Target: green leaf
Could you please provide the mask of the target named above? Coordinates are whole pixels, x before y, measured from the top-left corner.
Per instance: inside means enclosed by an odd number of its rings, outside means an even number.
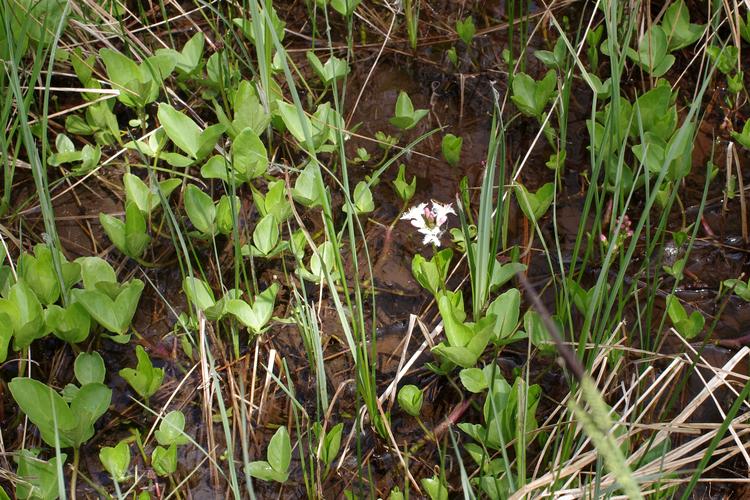
[[[638,46],[637,51],[628,48],[627,53],[628,57],[650,73],[651,76],[657,78],[665,74],[671,67],[675,60],[674,56],[666,52],[668,48],[666,35],[661,26],[654,25],[642,35],[638,42]]]
[[[472,328],[463,322],[462,316],[465,316],[462,309],[458,309],[447,294],[441,294],[438,299],[438,306],[444,325],[446,338],[450,346],[464,347],[469,343],[473,336]]]
[[[7,358],[9,345],[13,335],[13,330],[10,316],[6,313],[0,310],[0,363],[4,363]]]
[[[251,128],[245,128],[235,137],[231,148],[232,166],[239,174],[240,179],[244,181],[248,181],[263,175],[267,170],[269,161],[267,151],[258,134]]]
[[[99,51],[99,54],[106,67],[108,77],[111,81],[114,88],[121,91],[118,99],[127,106],[134,107],[138,106],[138,100],[132,95],[136,86],[137,79],[140,72],[139,67],[137,63],[120,52],[112,49],[104,48]]]
[[[400,407],[407,413],[412,416],[417,417],[419,416],[423,402],[423,393],[416,385],[405,385],[398,391],[397,399]]]
[[[151,239],[147,232],[147,227],[145,217],[136,204],[132,202],[126,203],[125,232],[125,254],[134,258],[139,258],[144,254]]]
[[[195,185],[191,184],[185,189],[184,198],[184,203],[186,212],[194,227],[201,233],[207,235],[212,235],[215,231],[216,208],[211,197]]]
[[[701,333],[705,324],[705,319],[699,311],[693,311],[689,317],[687,313],[677,297],[671,294],[667,299],[667,312],[676,330],[688,340],[691,340]]]
[[[165,103],[161,103],[158,108],[157,115],[159,121],[171,141],[179,148],[196,160],[201,141],[200,137],[202,132],[199,126],[188,116],[178,111],[170,105]]]
[[[332,464],[340,449],[342,435],[344,428],[344,424],[342,423],[337,424],[327,432],[323,440],[323,445],[321,449],[321,459],[328,467]]]
[[[731,133],[732,138],[745,148],[750,150],[750,120],[747,120],[743,126],[742,132],[738,133],[733,131]]]
[[[52,304],[58,300],[60,293],[60,285],[58,277],[53,264],[52,254],[49,247],[43,243],[35,246],[34,251],[35,255],[24,253],[19,257],[18,270],[21,278],[33,291],[40,301],[44,304]]]
[[[161,103],[158,108],[157,117],[169,139],[179,148],[194,160],[201,160],[209,154],[224,131],[226,126],[219,124],[210,126],[203,130],[189,117],[166,103]]]
[[[29,346],[33,341],[45,335],[44,322],[42,307],[33,291],[24,282],[19,281],[10,288],[6,299],[0,299],[0,312],[10,317],[14,335],[14,349],[17,351]]]
[[[102,464],[115,482],[122,482],[126,480],[131,458],[130,449],[126,441],[122,440],[114,447],[103,447],[99,453],[99,457]]]
[[[96,284],[100,282],[117,283],[117,278],[114,270],[108,262],[99,257],[91,256],[93,257],[79,257],[75,262],[79,264],[81,268],[81,273],[85,289],[96,290]]]
[[[243,80],[238,86],[233,98],[233,105],[234,117],[230,124],[227,118],[228,134],[233,138],[246,128],[251,128],[256,134],[261,135],[267,128],[271,120],[271,115],[266,113],[260,100],[253,84],[247,80]],[[222,116],[218,112],[217,115]]]
[[[664,142],[668,141],[675,131],[677,120],[677,109],[672,103],[673,95],[669,84],[664,82],[638,97],[633,107],[633,115],[630,132],[630,136],[636,138],[641,137],[641,129],[645,133],[652,133]]]
[[[270,320],[272,316],[275,300],[279,287],[278,283],[274,283],[260,294],[256,296],[252,306],[243,300],[239,299],[233,299],[228,301],[226,305],[226,311],[236,317],[240,322],[254,333],[259,334]]]
[[[524,73],[520,73],[514,76],[511,87],[512,92],[511,99],[522,114],[535,118],[541,121],[543,112],[548,103],[552,100],[556,87],[556,74],[554,70],[550,70],[546,74],[544,78],[538,82],[528,75]]]
[[[319,167],[311,161],[300,173],[296,179],[292,193],[295,200],[306,207],[311,208],[322,204],[323,197],[325,194],[323,191],[323,182]]]
[[[689,10],[683,0],[678,0],[671,3],[664,15],[662,21],[662,25],[668,40],[668,50],[671,52],[683,48],[696,42],[702,34],[704,29],[704,25],[690,23],[690,17]]]
[[[81,386],[93,383],[103,383],[106,375],[106,370],[103,359],[100,354],[96,352],[89,353],[81,352],[76,358],[74,365],[74,371],[76,379]]]
[[[270,440],[267,455],[267,460],[270,466],[278,473],[287,473],[291,460],[291,445],[289,435],[285,426],[281,426]]]
[[[415,110],[411,100],[407,93],[403,91],[400,91],[395,108],[394,116],[388,120],[389,122],[396,127],[402,130],[408,130],[412,128],[423,118],[428,114],[428,109],[421,109]]]
[[[355,187],[353,195],[352,203],[354,206],[356,214],[360,214],[372,212],[375,207],[372,193],[368,184],[366,181],[359,181]],[[343,212],[349,213],[350,209],[348,203],[343,206]]]
[[[161,198],[159,195],[159,189],[166,200],[172,191],[178,187],[182,182],[178,179],[169,179],[159,182],[157,189],[152,189],[138,177],[127,172],[123,177],[123,183],[128,201],[133,202],[142,213],[147,214],[156,209],[161,203]]]
[[[81,387],[74,396],[70,404],[70,410],[77,419],[77,425],[75,429],[69,433],[73,447],[79,447],[93,437],[95,432],[94,427],[95,422],[106,412],[111,402],[112,390],[103,384],[99,383],[90,383]]]
[[[262,217],[271,213],[278,223],[282,223],[292,215],[291,206],[287,197],[286,185],[283,180],[276,180],[268,183],[268,189],[265,196],[257,190],[252,190],[254,201]]]
[[[68,456],[63,452],[59,456],[52,457],[48,462],[37,458],[38,450],[32,451],[24,449],[18,452],[15,459],[18,464],[17,474],[22,480],[16,482],[15,496],[19,499],[44,500],[56,500],[59,495],[59,486],[65,479],[58,476],[58,472],[64,470],[63,466]],[[4,492],[0,487],[0,498],[3,498]]]
[[[429,496],[430,500],[448,500],[448,491],[446,487],[442,484],[441,480],[438,476],[434,476],[431,478],[424,478],[420,480],[421,484]]]
[[[169,476],[175,472],[177,467],[177,450],[176,445],[173,444],[167,448],[160,446],[156,446],[151,457],[151,463],[154,470],[159,476]]]
[[[321,81],[326,86],[330,85],[335,81],[340,79],[347,75],[350,71],[348,63],[343,59],[332,56],[323,64],[313,51],[307,51],[306,56],[313,70]]]
[[[204,311],[212,306],[216,303],[213,292],[206,282],[197,278],[188,276],[183,279],[182,288],[189,301],[199,309]]]
[[[746,301],[750,301],[750,287],[747,282],[744,282],[738,279],[723,280],[723,285],[731,289],[734,294]]]
[[[198,32],[186,42],[181,51],[177,51],[173,49],[158,49],[156,52],[157,55],[163,55],[169,57],[174,61],[175,67],[178,71],[184,75],[188,75],[192,73],[199,67],[202,57],[205,40],[202,32]]]
[[[493,329],[493,338],[498,341],[509,338],[514,334],[517,325],[520,312],[520,305],[521,301],[520,292],[514,288],[507,291],[498,297],[488,306],[487,315],[493,314],[496,318],[496,322]]]
[[[449,133],[442,138],[441,149],[443,156],[450,165],[455,167],[459,163],[463,140],[462,138]]]
[[[316,251],[311,256],[309,262],[310,271],[309,272],[304,269],[299,270],[300,274],[307,280],[318,283],[326,277],[326,273],[329,273],[334,281],[339,276],[334,269],[335,259],[335,248],[332,242],[326,241],[317,247]]]
[[[546,212],[549,208],[554,198],[555,188],[554,183],[547,183],[538,189],[536,193],[531,193],[521,184],[515,184],[515,193],[519,206],[528,219],[535,224]]]
[[[566,51],[567,49],[563,38],[559,37],[556,42],[553,51],[539,50],[534,51],[534,56],[540,60],[547,68],[561,70],[564,68],[565,63]]]
[[[406,168],[404,164],[400,164],[397,176],[393,183],[395,192],[404,203],[408,203],[414,195],[416,190],[416,176],[413,177],[410,183],[406,181],[405,172]]]
[[[526,270],[526,265],[518,262],[513,262],[502,264],[496,261],[495,265],[493,267],[492,276],[490,280],[490,291],[496,291],[518,274]]]
[[[127,255],[127,243],[125,227],[125,222],[108,214],[100,213],[99,216],[99,221],[108,238],[110,239],[116,248]]]
[[[338,13],[345,17],[348,17],[352,15],[357,7],[361,2],[361,0],[330,0],[331,5],[334,9]]]
[[[147,399],[157,392],[161,385],[164,375],[164,370],[160,368],[154,368],[152,362],[142,346],[137,345],[136,349],[137,365],[135,369],[129,368],[124,368],[119,371],[119,375],[126,380],[129,384],[142,398]]]
[[[412,260],[412,274],[421,286],[436,296],[440,290],[444,288],[453,252],[449,247],[438,252],[428,261],[424,257],[416,253]]]
[[[468,17],[464,20],[460,20],[460,19],[456,21],[456,31],[460,39],[469,47],[476,32],[476,28],[472,17]]]
[[[142,292],[145,284],[139,279],[133,279],[122,287],[114,300],[105,293],[99,290],[77,289],[72,291],[74,300],[80,303],[97,322],[109,331],[116,334],[125,335],[131,323]]]
[[[180,445],[188,444],[190,441],[184,431],[185,421],[185,415],[180,411],[174,410],[165,415],[161,422],[159,428],[154,434],[159,444],[163,446]]]
[[[216,224],[217,230],[220,234],[229,235],[233,232],[235,225],[235,221],[237,221],[241,204],[240,198],[236,195],[232,197],[224,194],[216,205]]]
[[[470,392],[475,393],[480,393],[487,389],[488,385],[485,379],[484,373],[481,369],[474,367],[469,368],[465,368],[460,371],[459,376],[463,386]]]
[[[278,245],[280,236],[278,223],[273,215],[270,214],[263,217],[256,226],[253,232],[253,241],[255,248],[259,251],[261,255],[266,256],[270,255]]]
[[[312,117],[312,119],[303,112],[298,113],[297,108],[293,105],[278,99],[277,103],[278,111],[284,124],[290,132],[303,147],[307,147],[307,143],[305,135],[305,129],[311,136],[313,149],[317,150],[329,139],[335,139],[335,134],[329,126],[333,125],[342,129],[344,128],[343,122],[334,110],[331,109],[330,103],[324,103],[319,105]]]
[[[274,470],[268,462],[264,461],[255,461],[248,464],[247,471],[251,476],[264,481],[274,481],[282,483],[288,479],[288,473],[280,473]]]
[[[8,385],[13,398],[24,413],[28,416],[29,420],[37,426],[45,443],[50,446],[55,447],[55,432],[58,432],[60,447],[65,448],[73,446],[73,443],[67,434],[74,430],[78,423],[78,419],[58,393],[43,383],[30,378],[16,377]]]

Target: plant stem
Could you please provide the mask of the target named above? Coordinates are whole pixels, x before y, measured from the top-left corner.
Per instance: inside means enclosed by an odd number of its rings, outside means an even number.
[[[71,499],[74,500],[76,499],[76,487],[78,471],[79,461],[80,455],[78,446],[73,449],[73,463],[72,465],[73,469],[71,474],[70,485],[70,491]]]

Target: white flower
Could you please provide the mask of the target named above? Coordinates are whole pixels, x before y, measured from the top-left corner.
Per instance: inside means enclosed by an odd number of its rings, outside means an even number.
[[[438,227],[444,225],[447,221],[447,215],[450,214],[456,215],[456,214],[452,207],[452,204],[441,204],[433,201],[432,206],[432,212],[435,218],[435,223]]]
[[[401,220],[411,220],[411,224],[416,227],[419,228],[424,226],[424,213],[428,203],[422,203],[418,205],[413,207],[412,207],[405,213],[401,216]]]
[[[423,242],[423,246],[431,243],[438,247],[441,246],[440,237],[443,231],[437,226],[432,228],[422,228],[418,229],[418,232],[424,235]]]
[[[446,223],[448,214],[456,214],[451,204],[443,204],[433,201],[430,209],[427,203],[422,203],[416,206],[412,207],[402,215],[401,220],[409,220],[412,225],[417,228],[418,232],[424,236],[423,241],[424,246],[431,243],[436,246],[441,246],[440,238],[444,231],[443,227]]]

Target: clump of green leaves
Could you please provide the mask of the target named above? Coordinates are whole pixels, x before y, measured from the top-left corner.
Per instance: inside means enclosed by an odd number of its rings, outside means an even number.
[[[438,296],[439,292],[445,289],[445,283],[454,251],[449,248],[447,248],[435,253],[431,259],[427,260],[421,254],[416,254],[412,260],[412,274],[419,284],[434,296]]]
[[[532,223],[536,223],[548,210],[554,198],[554,183],[547,183],[534,192],[530,192],[521,184],[515,184],[515,190],[516,198],[521,209],[524,214]]]
[[[456,365],[466,368],[474,366],[488,344],[492,335],[496,320],[495,316],[491,314],[480,318],[475,322],[468,322],[464,309],[463,298],[460,292],[442,292],[438,298],[438,306],[445,330],[445,340],[432,348],[432,352],[438,356]]]
[[[248,464],[248,471],[252,477],[266,481],[272,481],[283,483],[288,479],[289,473],[289,467],[291,460],[291,444],[288,432],[285,426],[281,426],[270,440],[267,451],[267,460],[263,461],[255,461]]]
[[[394,126],[402,130],[408,130],[412,128],[427,115],[429,111],[426,109],[414,109],[411,99],[407,93],[401,90],[397,99],[394,116],[389,119],[389,122]]]
[[[676,330],[684,337],[688,340],[692,339],[702,332],[705,322],[704,316],[697,310],[688,315],[684,307],[676,296],[670,295],[666,301],[667,312],[672,323]]]
[[[231,197],[224,194],[216,204],[210,195],[191,183],[185,190],[184,197],[184,204],[186,213],[195,230],[192,234],[201,238],[209,238],[219,233],[228,235],[232,232],[241,202],[237,196]]]
[[[163,417],[160,423],[159,429],[154,434],[159,444],[155,447],[151,457],[151,463],[158,475],[163,476],[168,476],[174,473],[177,467],[177,447],[189,443],[189,437],[184,433],[185,419],[184,415],[181,411],[173,410]]]
[[[723,281],[723,285],[729,288],[736,295],[746,301],[750,301],[750,280],[746,281],[739,279],[729,279]]]
[[[232,299],[227,302],[226,307],[226,311],[231,314],[243,325],[255,335],[262,333],[270,320],[273,314],[275,299],[279,289],[278,283],[274,283],[256,296],[251,304],[240,298]]]
[[[113,481],[118,483],[126,480],[128,476],[128,471],[131,458],[130,448],[127,442],[123,440],[113,447],[104,447],[100,450],[99,455],[100,460],[105,469],[110,475]]]
[[[412,178],[411,182],[407,182],[406,175],[406,168],[404,164],[400,164],[397,175],[393,182],[394,190],[398,197],[403,201],[405,206],[412,199],[416,191],[416,175]]]
[[[55,140],[55,144],[57,152],[49,156],[47,163],[51,166],[60,166],[64,164],[72,164],[76,165],[70,171],[77,175],[82,175],[87,173],[94,169],[98,164],[101,157],[101,146],[84,145],[81,150],[77,150],[71,139],[64,134],[60,133]]]
[[[456,31],[460,39],[469,47],[476,32],[476,28],[472,17],[468,17],[463,20],[460,19],[456,21]]]
[[[407,413],[412,416],[417,417],[420,415],[421,409],[423,402],[423,393],[417,386],[409,384],[402,387],[397,394],[397,399],[400,407]]]
[[[522,114],[534,118],[541,124],[545,122],[544,117],[544,111],[553,99],[557,88],[557,78],[555,70],[549,70],[542,79],[537,81],[530,76],[524,73],[519,73],[514,76],[511,86],[511,100]],[[550,143],[554,143],[554,131],[548,120],[544,129],[545,136]]]
[[[441,143],[441,149],[443,156],[451,166],[457,166],[460,160],[461,151],[463,142],[463,138],[449,133],[444,136]]]
[[[99,218],[100,223],[105,232],[116,248],[126,255],[134,259],[140,259],[144,254],[151,240],[150,236],[147,232],[146,218],[135,203],[126,203],[124,221],[109,214],[100,213]]]
[[[82,305],[86,310],[98,323],[109,331],[120,336],[126,335],[134,315],[144,287],[144,283],[136,277],[125,284],[119,284],[106,279],[96,282],[95,286],[76,289],[71,292],[74,300]]]
[[[164,370],[161,368],[155,368],[152,363],[150,358],[142,346],[136,345],[136,351],[137,365],[135,369],[131,368],[124,368],[119,371],[119,375],[126,380],[136,393],[144,399],[147,400],[159,390],[164,377]]]
[[[157,116],[167,136],[187,157],[175,153],[176,157],[165,157],[166,160],[176,166],[187,166],[203,159],[210,153],[225,130],[225,125],[217,124],[202,129],[187,115],[178,111],[169,104],[161,103],[158,109]],[[178,163],[171,158],[179,159]]]
[[[318,440],[319,446],[313,453],[317,454],[320,460],[325,464],[328,469],[338,454],[340,449],[341,441],[344,428],[344,423],[338,423],[325,433],[319,423],[315,423],[313,430]]]
[[[53,447],[58,443],[63,448],[78,448],[94,436],[94,424],[107,410],[111,401],[112,391],[103,383],[105,375],[104,362],[98,354],[90,355],[83,353],[76,358],[75,374],[80,386],[69,384],[61,394],[39,381],[24,377],[16,377],[8,385],[14,399],[21,409],[38,428],[45,443]]]
[[[171,55],[163,53],[148,57],[140,64],[114,49],[104,48],[99,51],[99,55],[105,65],[108,77],[114,89],[119,90],[118,100],[130,108],[142,109],[156,100],[163,82],[175,68],[176,62]]]
[[[327,87],[331,85],[336,81],[346,76],[350,70],[348,63],[344,59],[340,59],[334,56],[329,57],[323,64],[314,52],[308,51],[306,56],[313,70],[323,84]]]

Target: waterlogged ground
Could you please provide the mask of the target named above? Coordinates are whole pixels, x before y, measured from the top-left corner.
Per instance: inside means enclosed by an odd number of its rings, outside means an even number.
[[[372,138],[378,131],[387,130],[399,91],[407,90],[417,108],[430,109],[429,116],[407,135],[406,143],[438,127],[464,137],[460,166],[451,168],[440,155],[440,133],[424,138],[403,156],[410,176],[418,177],[414,202],[454,202],[460,179],[467,176],[471,187],[481,184],[495,97],[506,99],[506,77],[500,51],[509,44],[503,26],[478,22],[487,26],[469,51],[461,44],[459,71],[446,62],[445,51],[453,42],[437,23],[427,30],[425,41],[413,54],[405,40],[394,41],[380,54],[381,38],[373,34],[355,52],[344,108],[348,126],[359,125],[346,151],[365,148],[376,162],[382,153]],[[58,230],[68,258],[96,254],[110,257],[122,279],[133,275],[148,283],[134,322],[134,343],[144,346],[156,366],[164,368],[167,375],[161,390],[149,402],[154,409],[171,399],[171,407],[184,411],[187,431],[201,445],[211,439],[222,449],[220,426],[208,427],[200,403],[201,377],[173,334],[176,313],[187,308],[180,286],[182,276],[169,244],[157,249],[159,265],[151,270],[136,268],[113,249],[98,224],[98,212],[121,214],[120,168],[102,169],[98,178],[74,189],[58,188],[52,192]],[[374,306],[379,394],[387,387],[402,362],[416,353],[425,338],[419,329],[409,329],[411,315],[418,315],[426,325],[435,326],[438,311],[410,273],[413,254],[424,251],[420,237],[407,222],[398,222],[391,231],[387,229],[402,207],[388,180],[396,176],[398,161],[373,189],[377,207],[364,224],[377,293]],[[750,331],[750,305],[736,297],[716,301],[720,282],[750,272],[747,235],[743,236],[739,197],[724,202],[721,184],[712,183],[696,240],[677,294],[716,322],[713,338],[721,341],[702,350],[704,359],[713,366],[722,367]],[[248,434],[254,456],[262,457],[276,424],[292,425],[289,399],[275,384],[265,385],[263,365],[272,364],[278,374],[283,365],[271,353],[283,357],[299,403],[315,410],[315,378],[296,326],[278,324],[255,343],[242,346],[243,357],[235,361],[215,352],[219,373],[244,379],[247,390],[264,391],[261,404],[254,409]],[[591,94],[581,81],[570,108],[566,171],[555,207],[562,260],[572,254],[584,199],[585,175],[590,169],[585,119],[590,118]],[[328,498],[340,498],[345,489],[384,496],[393,486],[405,483],[397,458],[372,432],[362,436],[361,450],[352,442],[345,458],[326,482]],[[94,450],[116,444],[136,426],[148,432],[154,417],[134,400],[124,379],[112,375],[107,381],[114,394],[112,406],[81,454],[81,473],[97,484],[110,484]],[[317,305],[324,342],[329,392],[337,395],[333,411],[351,418],[356,410],[351,361],[334,307],[324,293]],[[727,135],[719,105],[704,114],[693,156],[693,170],[680,194],[688,222],[696,222],[709,159],[724,169]],[[435,429],[457,410],[467,419],[478,416],[478,410],[462,403],[463,395],[423,366],[431,357],[427,350],[402,381],[426,388],[422,420],[427,428]],[[531,190],[555,179],[545,164],[551,152],[542,138],[533,148],[539,125],[525,118],[512,123],[507,138],[509,162],[529,155],[520,179]],[[181,447],[177,477],[187,477],[185,488],[195,499],[217,496],[226,488],[204,461],[206,456],[193,446]],[[31,374],[59,388],[67,382],[75,353],[53,338],[34,345]],[[536,419],[542,423],[565,395],[568,388],[554,357],[536,358],[531,368],[531,382],[541,384],[544,396]],[[308,72],[303,51],[309,47],[310,26],[300,21],[304,7],[296,5],[278,11],[288,24],[287,44],[303,72]],[[536,238],[534,247],[525,250],[529,277],[553,307],[548,261]],[[279,492],[277,486],[256,482],[258,498],[299,498],[305,495],[301,466],[295,454],[290,479]],[[7,392],[0,413],[5,450],[18,449],[24,427]],[[100,341],[97,345],[110,374],[136,363],[132,346]],[[395,443],[418,444],[424,434],[413,419],[397,412],[392,422]],[[416,477],[430,477],[439,453],[428,442],[412,458],[411,473]],[[527,363],[525,345],[505,349],[497,361],[507,378]],[[516,207],[512,207],[510,239],[522,247],[528,243],[529,227]],[[28,208],[22,215],[26,231],[33,234],[44,230],[40,211]],[[502,18],[505,5],[488,2],[472,12],[477,19]],[[679,412],[703,386],[696,374],[688,381],[676,407]],[[21,174],[15,199],[19,203],[34,195],[32,176]],[[448,18],[454,2],[430,2],[430,19]],[[284,274],[272,264],[262,264],[257,273],[261,282]],[[732,490],[715,485],[697,494],[716,499]],[[666,241],[663,247],[666,262],[678,260],[681,251]],[[720,420],[714,405],[708,405],[693,418]],[[7,381],[18,373],[16,363],[0,366],[0,376]],[[459,472],[450,452],[444,470],[454,482]],[[625,85],[640,90],[643,79],[634,69]],[[285,316],[289,293],[281,291],[276,315]],[[549,48],[542,33],[534,35],[529,49]],[[531,56],[525,71],[533,75],[543,73],[541,65]],[[679,60],[666,77],[675,82],[687,61]],[[156,478],[137,454],[133,463],[143,475]],[[681,351],[683,346],[669,341],[657,348],[664,353]],[[711,106],[723,89],[714,87],[707,92],[706,105]],[[351,173],[355,181],[362,179],[371,169],[354,166]],[[98,493],[82,480],[79,494],[94,497]],[[737,463],[725,465],[727,476],[744,473]],[[554,234],[549,216],[540,225],[543,235]],[[361,463],[367,463],[374,485],[360,475]],[[456,286],[466,274],[465,263],[451,278]],[[639,348],[640,332],[630,328],[632,347]],[[677,87],[695,88],[688,73]],[[244,201],[245,216],[253,218],[249,200]],[[736,150],[745,166],[749,158],[744,150]],[[665,281],[657,285],[668,293],[672,285]],[[320,229],[320,221],[309,220],[311,229]],[[677,215],[671,223],[677,229],[682,222]],[[577,7],[566,13],[575,21]],[[742,364],[736,371],[747,374],[748,367]],[[743,171],[744,184],[750,183],[750,175]],[[655,286],[645,281],[639,288]]]

